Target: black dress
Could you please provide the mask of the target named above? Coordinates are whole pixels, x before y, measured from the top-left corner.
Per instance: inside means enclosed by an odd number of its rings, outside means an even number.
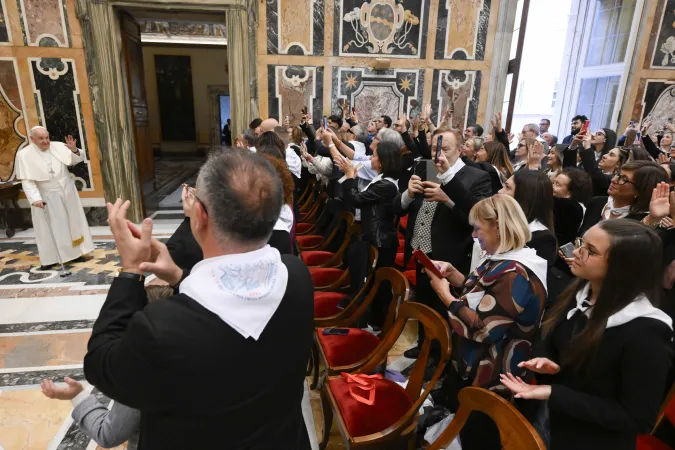
[[[606,329],[589,366],[577,370],[564,366],[558,374],[550,377],[537,375],[538,384],[550,384],[552,388],[548,403],[549,407],[551,450],[596,450],[600,449],[623,450],[635,450],[637,434],[649,433],[654,424],[662,401],[668,389],[667,381],[673,358],[673,332],[664,322],[650,318],[637,318],[622,325]],[[561,353],[575,343],[572,337],[586,326],[588,320],[584,314],[576,312],[569,321],[564,315],[543,346],[535,352],[536,356],[546,357],[557,363],[561,362]]]

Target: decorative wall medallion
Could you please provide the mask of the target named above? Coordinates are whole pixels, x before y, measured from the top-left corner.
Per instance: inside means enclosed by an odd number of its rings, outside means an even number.
[[[18,0],[18,3],[24,37],[24,44],[30,46],[55,47],[70,47],[69,30],[66,5],[66,0]]]
[[[455,110],[453,127],[463,129],[468,125],[476,123],[478,110],[481,75],[481,71],[441,70],[435,70],[432,86],[432,121],[438,125],[445,111],[452,105]]]
[[[6,181],[12,177],[16,153],[28,143],[25,119],[25,105],[23,99],[16,59],[9,57],[0,57],[0,181]]]
[[[290,66],[268,65],[269,90],[268,95],[269,100],[268,111],[269,117],[276,118],[282,123],[287,115],[292,125],[299,125],[303,108],[307,107],[308,111],[312,114],[315,126],[319,126],[323,111],[323,67],[305,66]]]
[[[0,0],[0,45],[11,45],[12,40],[11,37],[11,28],[9,25],[7,18],[7,11],[5,3],[5,0]]]
[[[319,56],[324,55],[324,19],[325,9],[324,0],[267,0],[267,24],[268,54],[314,55]]]
[[[395,121],[403,112],[412,117],[419,114],[420,106],[422,101],[423,71],[399,69],[377,72],[364,68],[334,68],[333,104],[341,103],[347,101],[349,105],[355,107],[359,119],[364,123],[370,120],[383,115],[389,116]]]
[[[651,68],[658,69],[675,69],[675,0],[666,0],[663,5],[663,11],[659,25],[654,46],[654,50],[651,61]]]
[[[44,126],[49,132],[52,140],[64,142],[66,136],[71,135],[77,140],[77,146],[87,152],[87,143],[81,104],[80,94],[74,60],[63,58],[27,58],[30,65],[33,92],[40,125]],[[93,179],[89,159],[69,168],[78,190],[93,190]]]
[[[426,13],[429,7],[429,0],[368,0],[364,2],[360,0],[340,0],[336,2],[336,25],[335,29],[339,31],[338,47],[336,53],[342,56],[356,54],[378,57],[384,56],[408,58],[419,58],[425,52],[426,40],[422,38],[426,31]]]
[[[640,121],[644,118],[649,118],[652,122],[650,132],[663,129],[667,120],[675,118],[675,81],[671,80],[650,80],[646,80],[641,103],[641,110]]]
[[[491,4],[491,0],[440,0],[439,8],[435,52],[434,59],[471,60],[484,60],[485,48],[487,38]]]

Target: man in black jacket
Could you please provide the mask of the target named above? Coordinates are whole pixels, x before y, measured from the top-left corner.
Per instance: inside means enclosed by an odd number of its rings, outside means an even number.
[[[468,222],[468,215],[472,207],[480,200],[492,196],[490,176],[482,170],[465,165],[460,157],[461,135],[457,130],[441,127],[435,131],[432,140],[432,155],[436,152],[438,136],[443,136],[442,149],[444,157],[438,165],[439,171],[438,180],[422,181],[417,175],[411,178],[408,189],[394,200],[394,207],[400,216],[409,215],[405,246],[405,263],[409,260],[413,250],[421,249],[432,259],[450,262],[462,273],[468,274],[472,249],[472,228]],[[447,311],[431,286],[428,276],[422,272],[421,264],[417,264],[416,296],[419,301],[433,308],[443,316],[447,317]],[[417,357],[424,338],[423,327],[419,328],[418,347],[408,350],[405,357]]]
[[[180,281],[182,271],[170,259],[166,246],[151,238],[152,222],[146,218],[141,231],[125,220],[129,202],[108,204],[110,225],[121,258],[122,272],[113,283],[92,332],[84,362],[85,375],[90,382],[112,399],[141,411],[140,450],[173,450],[223,448],[234,449],[311,448],[301,409],[306,367],[312,344],[313,322],[313,288],[309,271],[297,257],[284,255],[266,245],[282,207],[282,186],[271,165],[260,156],[246,152],[226,152],[213,154],[199,172],[196,190],[191,190],[191,229],[206,258],[194,267],[189,277]],[[142,274],[147,270],[174,286],[180,282],[180,294],[148,305]]]

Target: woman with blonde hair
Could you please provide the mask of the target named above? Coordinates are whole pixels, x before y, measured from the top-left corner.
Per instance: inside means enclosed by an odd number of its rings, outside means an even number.
[[[508,396],[508,390],[500,383],[500,375],[508,373],[525,376],[526,371],[518,366],[529,359],[532,343],[539,327],[547,294],[546,280],[548,263],[533,250],[525,247],[531,236],[526,217],[519,204],[511,196],[497,195],[479,202],[470,210],[469,221],[474,228],[473,236],[488,255],[467,278],[448,262],[434,261],[443,278],[437,276],[427,270],[432,286],[448,309],[449,321],[453,331],[452,364],[441,389],[442,393],[436,401],[445,402],[451,411],[457,411],[457,392],[467,386],[479,386]],[[461,433],[462,446],[465,450],[501,448],[497,428],[487,415],[473,412]],[[452,294],[451,285],[461,294],[457,297]]]

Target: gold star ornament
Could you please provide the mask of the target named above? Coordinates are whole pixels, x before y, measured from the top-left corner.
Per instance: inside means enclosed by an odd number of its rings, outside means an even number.
[[[401,80],[399,84],[401,92],[402,91],[411,91],[412,85],[412,81],[409,77],[405,77],[407,78]]]
[[[347,77],[346,81],[344,82],[347,88],[350,89],[354,88],[357,84],[358,82],[358,78],[352,74],[349,74]]]

